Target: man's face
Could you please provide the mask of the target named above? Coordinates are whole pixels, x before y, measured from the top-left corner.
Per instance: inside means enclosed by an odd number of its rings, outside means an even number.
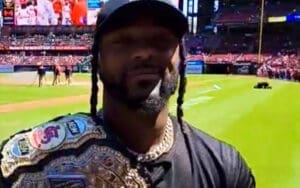
[[[104,85],[104,89],[113,97],[126,105],[130,108],[142,112],[150,114],[157,113],[166,105],[169,98],[176,90],[178,74],[179,54],[179,40],[173,33],[166,28],[148,23],[145,21],[138,24],[125,27],[109,32],[101,37],[99,59],[98,64],[100,68],[100,77]]]

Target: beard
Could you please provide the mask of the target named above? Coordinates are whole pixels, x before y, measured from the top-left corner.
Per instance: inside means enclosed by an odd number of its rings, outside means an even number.
[[[156,114],[160,112],[163,108],[167,106],[169,98],[175,93],[177,86],[177,76],[176,78],[170,79],[169,80],[163,79],[159,81],[148,97],[144,100],[138,103],[137,102],[135,107],[134,105],[133,108],[134,108],[138,111],[144,114]],[[135,103],[131,103],[134,104],[135,104]]]
[[[132,90],[128,85],[125,80],[126,74],[122,74],[120,81],[110,81],[113,79],[109,79],[101,72],[100,77],[103,83],[104,89],[116,100],[124,104],[130,109],[142,114],[149,115],[153,115],[158,114],[161,110],[167,106],[169,98],[174,94],[177,88],[178,73],[174,72],[167,76],[166,73],[162,72],[161,79],[157,82],[155,86],[147,95],[143,96],[132,96],[130,90]],[[141,88],[149,83],[141,81],[137,85]]]

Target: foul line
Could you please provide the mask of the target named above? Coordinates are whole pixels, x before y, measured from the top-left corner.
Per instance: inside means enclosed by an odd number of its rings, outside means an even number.
[[[214,85],[213,88],[211,88],[204,90],[199,90],[201,91],[197,92],[197,96],[198,95],[201,95],[196,97],[195,98],[191,98],[185,102],[184,101],[183,108],[184,109],[189,109],[191,107],[200,103],[204,103],[208,101],[213,99],[215,97],[207,96],[201,96],[203,94],[205,94],[215,91],[223,89],[219,86],[218,85]],[[174,112],[176,111],[176,105],[174,105],[171,107],[171,111]]]

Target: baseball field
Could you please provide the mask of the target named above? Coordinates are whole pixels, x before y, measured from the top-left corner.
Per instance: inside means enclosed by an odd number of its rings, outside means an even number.
[[[188,82],[184,105],[185,113],[184,118],[194,126],[236,147],[242,154],[255,175],[258,188],[300,188],[300,84],[286,81],[268,80],[273,89],[263,90],[252,89],[255,84],[263,79],[249,76],[201,75],[199,76],[188,76]],[[0,74],[0,137],[1,141],[18,131],[38,125],[57,116],[77,112],[88,112],[89,108],[90,74],[80,74],[74,75],[73,84],[68,86],[63,81],[56,87],[51,86],[51,76],[47,77],[46,85],[40,88],[36,86],[34,73],[17,73],[13,74]],[[170,103],[170,110],[175,113],[175,96]],[[101,99],[101,91],[98,98]]]

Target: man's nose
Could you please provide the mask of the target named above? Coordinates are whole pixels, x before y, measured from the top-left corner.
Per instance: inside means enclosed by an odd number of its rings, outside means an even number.
[[[149,47],[141,47],[137,49],[133,52],[132,57],[135,60],[147,60],[152,59],[155,54],[155,50],[153,48]]]

